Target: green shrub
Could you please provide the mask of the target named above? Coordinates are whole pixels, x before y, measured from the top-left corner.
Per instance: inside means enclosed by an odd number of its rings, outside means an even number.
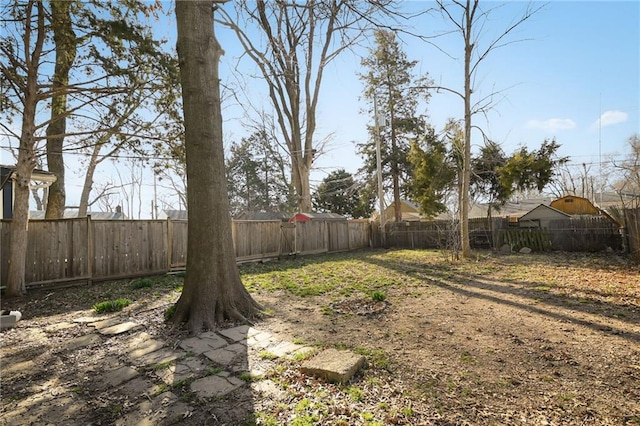
[[[384,292],[380,291],[374,291],[371,296],[372,296],[373,300],[381,302],[385,300],[386,299],[386,295]]]
[[[93,305],[94,311],[98,313],[116,312],[121,310],[131,304],[133,302],[129,299],[125,298],[119,298],[119,299],[108,301],[100,302]]]
[[[154,281],[152,279],[148,278],[139,278],[141,279],[137,279],[132,282],[132,288],[134,289],[149,288],[153,286],[154,285]]]

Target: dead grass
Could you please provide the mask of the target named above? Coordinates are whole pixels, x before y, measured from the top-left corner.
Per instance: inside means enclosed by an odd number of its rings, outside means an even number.
[[[451,262],[440,251],[370,250],[359,252],[300,258],[241,266],[242,280],[258,301],[266,306],[272,316],[257,326],[306,345],[347,349],[365,355],[369,366],[346,386],[331,385],[305,377],[297,371],[297,360],[279,361],[266,375],[282,393],[279,399],[255,391],[242,395],[246,410],[227,410],[234,400],[197,404],[191,425],[214,413],[231,424],[332,424],[337,425],[448,424],[638,424],[640,407],[640,270],[616,255],[563,253],[499,256],[484,251],[471,261]],[[55,359],[55,348],[62,340],[75,337],[72,331],[59,330],[40,340],[44,327],[79,316],[100,301],[129,297],[133,302],[124,312],[146,322],[149,334],[172,339],[163,322],[164,311],[177,299],[182,281],[180,277],[151,277],[152,283],[114,282],[48,292],[35,292],[25,298],[2,301],[2,309],[22,310],[21,333],[1,333],[2,360],[31,355],[48,366],[46,377],[68,376],[69,361]],[[19,375],[3,379],[3,403],[7,392],[25,399],[31,390],[42,385],[37,379]],[[358,304],[372,303],[375,294],[385,294],[383,310],[359,309]],[[117,418],[116,414],[98,411],[102,421]],[[78,381],[79,396],[93,394]],[[58,361],[45,363],[48,356]]]

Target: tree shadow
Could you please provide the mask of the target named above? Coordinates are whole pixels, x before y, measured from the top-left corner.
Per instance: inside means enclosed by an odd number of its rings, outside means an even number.
[[[584,326],[594,330],[618,336],[633,342],[640,342],[640,333],[626,330],[599,321],[595,318],[586,319],[578,317],[574,312],[594,316],[603,316],[615,321],[625,322],[635,326],[640,320],[640,316],[632,306],[600,301],[593,298],[587,300],[569,295],[555,295],[543,290],[549,284],[544,282],[524,283],[513,280],[490,280],[475,274],[455,271],[440,265],[426,265],[416,262],[394,262],[369,256],[362,259],[377,266],[394,270],[401,273],[418,274],[419,278],[426,280],[429,284],[455,293],[466,297],[486,300],[494,303],[506,305],[525,311]],[[528,299],[530,303],[511,299],[509,297]]]

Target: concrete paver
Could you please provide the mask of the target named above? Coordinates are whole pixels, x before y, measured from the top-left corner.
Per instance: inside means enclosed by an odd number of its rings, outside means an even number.
[[[95,328],[93,332],[64,341],[60,347],[67,351],[74,351],[118,339],[125,350],[116,351],[87,363],[88,370],[94,373],[93,377],[106,400],[115,394],[128,400],[116,424],[122,426],[176,424],[193,414],[193,408],[171,392],[157,393],[180,382],[190,383],[190,389],[200,399],[215,398],[227,395],[244,386],[279,401],[285,394],[275,382],[265,377],[276,361],[259,358],[258,353],[265,350],[278,357],[296,361],[299,355],[313,354],[318,349],[282,340],[269,333],[253,327],[240,326],[218,331],[210,331],[182,340],[176,348],[159,339],[155,339],[143,330],[144,326],[120,317],[96,318],[85,317],[75,319],[73,323],[60,323],[47,326],[46,330],[50,333],[86,324]],[[42,420],[57,424],[72,424],[68,413],[79,413],[77,417],[88,416],[86,402],[65,389],[62,393],[55,394],[49,391],[33,395],[6,412],[15,421],[29,420],[37,423]],[[332,381],[347,382],[364,363],[364,357],[345,351],[326,350],[304,361],[301,370],[307,374],[318,375]],[[17,364],[3,366],[3,376],[27,370],[35,370],[39,368],[32,360]],[[153,367],[153,374],[141,375],[136,367]],[[238,377],[249,371],[254,379],[249,384]],[[64,412],[56,409],[61,403],[70,405]],[[215,365],[224,369],[217,374],[211,374]],[[65,352],[60,356],[68,356],[69,352]]]
[[[221,397],[237,389],[246,383],[245,382],[233,376],[223,377],[220,375],[213,375],[204,377],[195,381],[191,385],[191,390],[197,394],[201,398],[210,398]]]
[[[246,346],[239,343],[235,343],[226,347],[206,352],[204,354],[207,358],[216,363],[220,365],[226,366],[231,364],[235,358],[240,357],[246,357],[247,350]]]
[[[111,326],[97,329],[99,333],[105,335],[116,335],[124,333],[134,329],[141,328],[143,325],[133,322],[126,322],[122,323],[118,323]]]
[[[307,360],[302,364],[301,371],[305,374],[317,376],[325,379],[331,382],[344,383],[351,379],[355,374],[365,363],[365,359],[362,355],[358,355],[349,351],[342,351],[334,349],[327,349]]]
[[[225,339],[215,334],[206,333],[208,334],[203,338],[202,335],[189,338],[184,340],[180,343],[180,347],[185,350],[193,352],[197,354],[201,354],[208,351],[215,349],[221,348],[227,345],[227,343]]]
[[[60,350],[67,350],[71,351],[76,350],[94,345],[102,341],[99,335],[95,333],[90,333],[72,339],[64,343],[60,348]]]

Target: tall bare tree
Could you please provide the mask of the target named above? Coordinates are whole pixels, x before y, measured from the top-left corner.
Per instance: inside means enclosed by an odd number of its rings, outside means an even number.
[[[480,0],[455,0],[448,2],[441,0],[436,0],[438,10],[453,29],[462,39],[464,44],[464,86],[462,91],[448,87],[432,86],[432,88],[447,91],[456,95],[464,101],[464,135],[463,168],[461,187],[460,207],[461,239],[462,256],[467,258],[471,256],[469,237],[468,217],[470,206],[470,198],[469,193],[472,167],[471,158],[472,117],[479,113],[485,113],[494,106],[493,99],[496,93],[476,99],[473,94],[479,92],[474,85],[479,68],[489,55],[496,50],[519,40],[510,40],[512,33],[536,13],[541,10],[543,6],[533,6],[530,2],[520,16],[503,27],[502,31],[496,32],[497,36],[490,38],[489,29],[496,28],[492,21],[492,16],[502,5],[494,6],[488,8],[480,7]]]
[[[63,217],[66,198],[64,174],[65,170],[63,158],[63,152],[64,136],[66,132],[66,123],[69,74],[76,57],[76,46],[78,42],[72,26],[71,7],[73,2],[67,1],[51,1],[51,29],[55,46],[55,64],[52,82],[51,118],[46,130],[47,140],[47,163],[49,171],[54,173],[58,179],[49,187],[45,218],[59,218]]]
[[[349,0],[310,0],[305,2],[267,1],[263,0],[232,2],[235,11],[221,10],[221,23],[234,31],[244,48],[247,55],[258,67],[261,76],[266,82],[282,137],[286,144],[291,159],[292,173],[292,182],[296,191],[298,211],[310,211],[312,207],[309,177],[315,154],[316,113],[325,67],[342,52],[352,46],[363,32],[357,26],[371,16],[376,9],[375,2],[353,2]],[[258,40],[265,40],[262,46]],[[255,31],[261,35],[256,37]]]
[[[6,292],[7,296],[17,296],[26,293],[25,275],[28,228],[29,200],[31,176],[36,164],[36,154],[34,150],[35,143],[36,113],[40,97],[38,90],[38,78],[39,70],[42,65],[43,48],[46,36],[45,11],[42,2],[31,0],[21,9],[24,14],[22,21],[23,27],[20,35],[23,52],[15,52],[14,45],[2,45],[2,50],[10,49],[16,55],[8,58],[22,57],[22,61],[14,61],[2,65],[0,69],[3,75],[3,80],[9,83],[18,95],[20,107],[22,108],[18,158],[15,173],[14,210],[11,225],[11,246],[9,258],[8,280]],[[11,79],[12,74],[21,73],[25,78]],[[18,13],[14,8],[11,13]]]
[[[187,258],[187,272],[183,291],[177,303],[173,320],[175,325],[187,322],[189,330],[193,332],[213,328],[216,324],[225,320],[245,321],[259,313],[261,308],[251,297],[243,285],[237,268],[232,239],[230,215],[224,164],[224,154],[218,64],[223,51],[214,34],[213,6],[218,2],[209,1],[176,1],[176,13],[178,32],[177,43],[183,99],[187,178],[187,196],[190,201]]]

